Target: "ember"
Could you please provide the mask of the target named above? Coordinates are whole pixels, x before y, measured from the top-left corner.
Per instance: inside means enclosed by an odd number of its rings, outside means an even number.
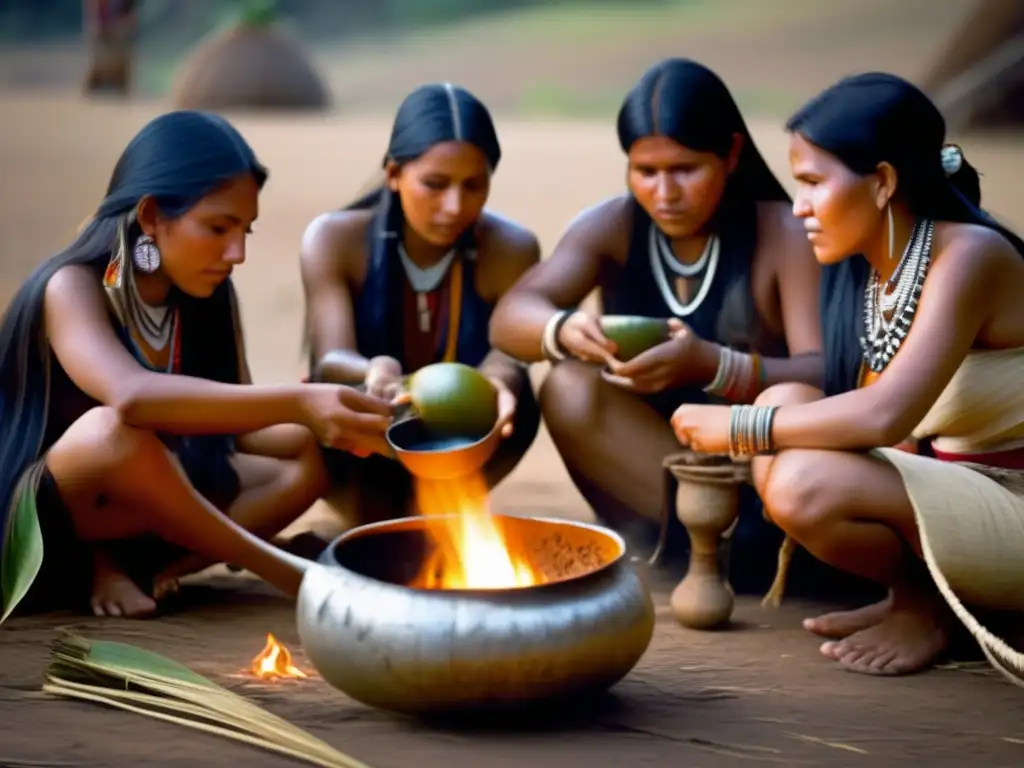
[[[436,525],[431,525],[430,530],[436,548],[411,586],[429,589],[500,589],[530,587],[545,583],[545,578],[533,568],[522,554],[513,551],[490,511],[488,503],[488,487],[482,474],[457,480],[417,480],[416,490],[419,509],[426,517],[438,516]]]
[[[260,679],[268,680],[306,678],[307,676],[302,670],[293,665],[290,653],[285,646],[279,643],[272,633],[268,633],[265,648],[252,660],[251,669],[253,675]]]

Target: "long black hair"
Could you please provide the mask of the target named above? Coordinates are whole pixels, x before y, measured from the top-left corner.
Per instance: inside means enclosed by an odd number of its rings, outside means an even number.
[[[694,151],[713,153],[724,160],[731,151],[735,134],[741,134],[743,142],[737,164],[727,183],[727,195],[753,200],[790,202],[790,197],[763,159],[728,88],[718,75],[704,65],[686,58],[668,58],[649,68],[626,95],[617,117],[617,133],[621,149],[627,154],[638,139],[654,136],[665,136]]]
[[[844,78],[805,104],[787,121],[787,130],[800,135],[838,159],[854,173],[865,175],[876,172],[881,162],[891,163],[897,174],[897,193],[914,215],[935,220],[978,224],[1000,232],[1024,256],[1024,241],[980,208],[981,196],[979,175],[958,150],[953,153],[954,164],[944,169],[942,157],[946,131],[945,119],[929,98],[918,87],[890,73],[870,72]],[[861,362],[859,338],[863,331],[863,292],[871,269],[865,258],[855,256],[823,269],[820,304],[825,350],[825,393],[830,395],[856,388]]]
[[[241,135],[219,116],[193,111],[176,111],[154,118],[130,141],[114,168],[105,196],[95,214],[69,246],[37,267],[14,296],[0,323],[0,541],[4,538],[11,499],[21,474],[49,447],[44,444],[47,421],[50,355],[43,322],[43,298],[48,281],[59,270],[68,265],[88,265],[96,269],[98,280],[113,251],[121,227],[128,227],[133,237],[139,233],[137,224],[128,224],[140,199],[152,195],[162,212],[171,218],[181,216],[220,185],[245,173],[251,173],[261,188],[268,174]],[[240,377],[233,316],[234,294],[230,282],[225,282],[210,298],[199,300],[178,294],[181,309],[182,367],[185,374],[226,382],[238,382]],[[212,437],[196,438],[197,456],[211,457],[224,453],[224,438]],[[193,471],[210,473],[216,470],[199,458]]]
[[[391,162],[401,165],[415,160],[438,144],[451,141],[465,142],[477,148],[484,156],[492,173],[497,169],[501,158],[501,149],[492,117],[486,106],[474,95],[462,87],[447,82],[420,86],[406,96],[397,110],[382,167]],[[401,348],[402,326],[400,281],[402,271],[395,268],[398,259],[397,248],[401,241],[404,219],[400,198],[384,182],[346,206],[344,210],[376,210],[371,237],[369,258],[378,268],[373,271],[380,284],[366,287],[382,298],[371,310],[373,322],[359,330],[361,337],[374,337],[366,343],[373,349],[389,349],[393,355]],[[460,253],[473,255],[476,248],[474,227],[470,227],[457,239],[456,246]]]
[[[635,142],[645,137],[664,136],[691,150],[712,153],[722,159],[729,158],[737,134],[743,139],[735,168],[729,173],[718,207],[706,226],[719,237],[721,257],[711,293],[690,322],[702,327],[702,332],[740,345],[752,343],[763,331],[751,297],[750,268],[757,246],[759,201],[789,203],[791,199],[762,157],[728,88],[718,75],[703,65],[685,58],[667,58],[647,70],[626,96],[617,116],[617,133],[621,149],[627,155]],[[630,254],[645,252],[648,233],[654,223],[635,197],[631,196]],[[649,267],[637,266],[637,281],[655,291]],[[612,291],[605,297],[608,308],[618,304]],[[628,307],[638,300],[623,298]],[[628,291],[635,295],[639,285]]]

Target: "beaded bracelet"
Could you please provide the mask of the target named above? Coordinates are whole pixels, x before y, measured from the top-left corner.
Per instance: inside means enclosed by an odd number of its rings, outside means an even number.
[[[734,402],[752,401],[766,386],[766,374],[763,361],[760,355],[742,353],[723,345],[719,349],[719,364],[714,380],[703,389],[707,393]]]

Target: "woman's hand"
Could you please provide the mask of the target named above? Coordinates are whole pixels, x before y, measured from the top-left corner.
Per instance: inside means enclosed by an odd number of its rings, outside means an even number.
[[[692,405],[684,404],[674,412],[670,423],[680,445],[702,453],[725,454],[729,452],[729,442],[731,415],[731,406],[709,405]]]
[[[608,364],[612,375],[606,377],[609,381],[639,394],[651,394],[700,381],[706,378],[707,359],[711,353],[704,342],[684,322],[672,317],[668,320],[670,339],[624,363],[614,359]]]
[[[386,431],[391,424],[393,408],[386,400],[362,393],[351,387],[329,384],[311,384],[302,386],[301,405],[304,425],[314,432],[319,442],[326,447],[347,451],[359,456],[366,456],[374,452],[389,455],[390,451],[385,438]]]
[[[610,366],[614,361],[614,355],[617,350],[615,343],[608,339],[604,334],[598,319],[582,311],[575,311],[560,326],[556,340],[565,353],[581,361],[603,363]]]
[[[370,359],[368,365],[364,379],[367,394],[391,402],[400,393],[402,386],[402,367],[400,362],[394,358],[386,356],[378,356]]]
[[[517,398],[501,378],[489,375],[488,380],[494,385],[498,393],[498,417],[496,425],[504,439],[513,434],[513,422],[517,405]]]

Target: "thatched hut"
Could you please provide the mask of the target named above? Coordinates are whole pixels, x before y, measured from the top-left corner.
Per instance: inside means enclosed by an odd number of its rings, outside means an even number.
[[[940,53],[935,64],[924,80],[923,85],[946,116],[950,130],[955,132],[976,128],[1024,124],[1024,0],[978,0],[973,13],[969,16]]]
[[[235,24],[203,41],[196,50],[184,63],[176,78],[172,93],[173,102],[180,108],[212,110],[235,109],[303,110],[322,110],[329,107],[330,97],[327,88],[299,41],[279,25],[272,4],[266,3],[255,5],[250,3]]]

